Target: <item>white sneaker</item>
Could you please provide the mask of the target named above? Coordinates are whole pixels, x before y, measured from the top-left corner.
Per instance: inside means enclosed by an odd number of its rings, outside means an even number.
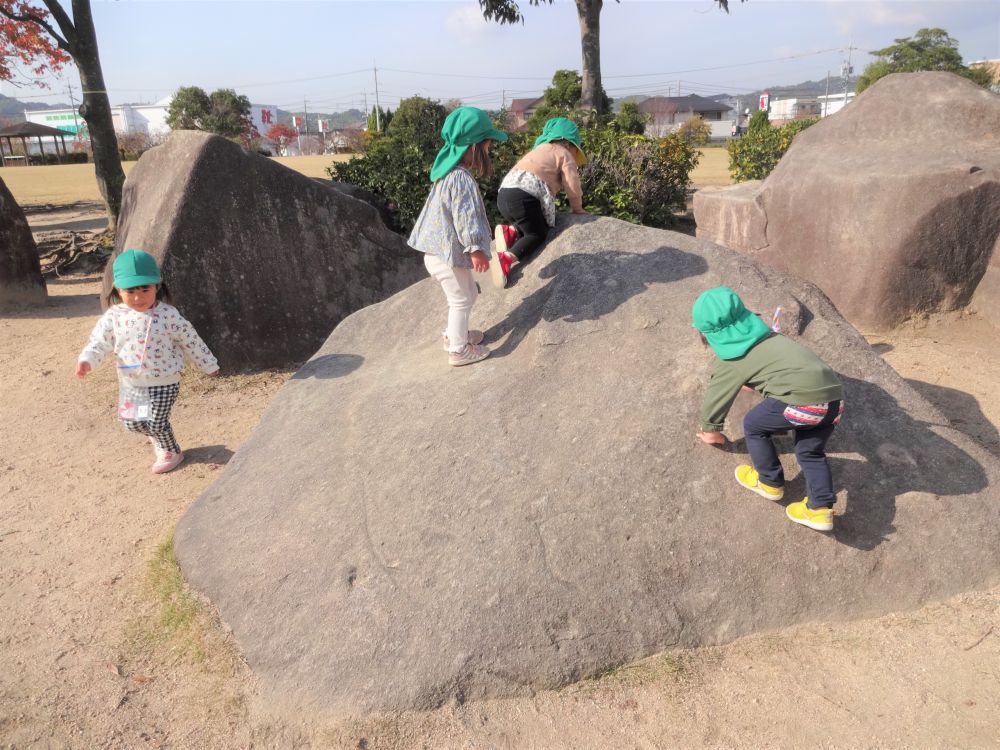
[[[151,473],[158,474],[166,473],[173,470],[184,460],[184,456],[183,452],[178,452],[164,451],[156,447],[155,449],[157,457],[156,461],[151,468]]]
[[[467,343],[475,345],[481,344],[484,339],[484,332],[479,330],[471,329],[468,332]],[[443,348],[445,351],[449,351],[449,340],[446,334],[442,334],[443,344]]]
[[[468,344],[459,352],[450,352],[448,356],[449,365],[454,366],[462,366],[478,362],[486,358],[490,355],[490,351],[486,346],[478,345]]]

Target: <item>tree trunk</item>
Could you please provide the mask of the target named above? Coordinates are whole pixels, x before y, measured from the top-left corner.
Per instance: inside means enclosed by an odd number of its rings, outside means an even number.
[[[100,61],[96,35],[89,0],[72,0],[74,33],[69,38],[73,48],[71,53],[79,72],[83,95],[81,114],[87,125],[92,147],[96,179],[108,213],[108,228],[112,231],[116,229],[122,201],[122,194],[125,177],[122,167],[109,99],[107,93]]]
[[[600,15],[604,0],[576,0],[580,25],[582,48],[582,84],[581,107],[604,115],[605,103],[603,92],[600,63]]]

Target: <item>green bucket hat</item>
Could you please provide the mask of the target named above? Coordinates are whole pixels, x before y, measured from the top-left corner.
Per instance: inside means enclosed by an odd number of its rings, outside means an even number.
[[[536,147],[542,144],[558,140],[565,140],[571,143],[576,147],[584,163],[587,157],[583,153],[578,126],[568,118],[562,117],[548,119],[540,136],[535,140],[534,145]]]
[[[468,147],[488,139],[502,142],[508,140],[507,134],[495,129],[487,113],[477,107],[458,107],[448,115],[443,125],[441,133],[445,145],[438,153],[431,171],[430,178],[433,183],[443,177],[459,163]]]
[[[120,289],[125,289],[162,283],[159,269],[153,256],[143,250],[135,249],[127,249],[116,258],[113,264],[114,286]]]
[[[717,287],[703,292],[694,303],[692,310],[693,326],[701,332],[720,359],[727,360],[740,358],[757,343],[772,333],[771,329],[756,315],[747,310],[740,298],[733,290],[727,287]]]

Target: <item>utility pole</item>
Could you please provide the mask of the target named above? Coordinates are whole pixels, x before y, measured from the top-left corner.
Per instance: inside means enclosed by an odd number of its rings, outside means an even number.
[[[851,55],[853,48],[853,44],[847,48],[848,53],[847,60],[842,66],[843,88],[844,106],[846,106],[847,102],[848,85],[850,76],[853,72],[853,68],[851,65]]]
[[[79,125],[77,117],[77,112],[72,86],[69,82],[67,85],[67,91],[71,102],[72,112],[73,110],[74,125],[75,139],[79,140]]]
[[[380,111],[379,95],[378,90],[377,67],[373,59],[374,83],[375,83],[376,115],[376,132],[381,132]]]
[[[824,103],[823,107],[822,116],[825,117],[829,114],[829,96],[830,76],[830,72],[828,69],[826,79],[826,95],[824,99]]]
[[[678,80],[677,91],[677,96],[680,97],[681,95],[681,82],[682,81]]]
[[[304,125],[307,136],[309,132],[308,127],[308,117],[307,102],[305,97],[303,101],[304,107]]]

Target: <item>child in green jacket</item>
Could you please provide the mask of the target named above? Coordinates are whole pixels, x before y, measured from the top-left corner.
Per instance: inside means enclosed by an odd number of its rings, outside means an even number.
[[[726,416],[741,388],[747,386],[763,394],[764,400],[744,417],[744,433],[752,464],[737,466],[736,479],[741,485],[766,498],[777,501],[783,498],[784,474],[772,440],[773,434],[793,430],[796,455],[806,481],[809,496],[786,507],[786,516],[793,521],[819,531],[832,531],[835,495],[824,447],[843,413],[843,387],[833,371],[812,352],[794,341],[774,332],[755,315],[748,311],[737,294],[726,286],[703,291],[692,308],[693,325],[718,356],[704,401],[698,437],[708,444],[722,445],[727,441],[722,431]]]

